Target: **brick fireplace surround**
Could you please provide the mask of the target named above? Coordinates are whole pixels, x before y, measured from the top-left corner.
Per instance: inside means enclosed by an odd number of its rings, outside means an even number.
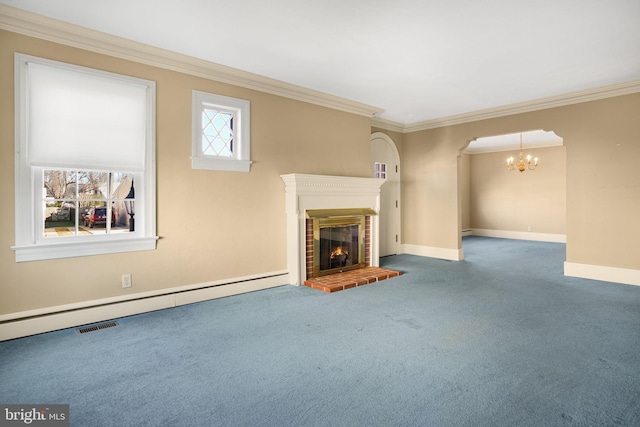
[[[379,241],[378,236],[379,224],[377,215],[369,216],[366,236],[367,246],[366,250],[367,256],[365,268],[337,274],[307,279],[307,262],[308,256],[306,210],[368,208],[378,212],[380,207],[380,187],[384,183],[384,179],[298,174],[280,175],[285,184],[285,191],[287,222],[287,259],[290,283],[296,285],[305,285],[328,292],[334,292],[400,275],[400,272],[379,268]]]

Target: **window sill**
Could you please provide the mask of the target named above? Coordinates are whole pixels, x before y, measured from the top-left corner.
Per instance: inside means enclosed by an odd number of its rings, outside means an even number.
[[[149,250],[155,250],[158,237],[145,237],[122,239],[80,242],[48,243],[35,245],[13,246],[12,248],[15,252],[16,262],[22,262],[76,257]]]
[[[250,172],[250,166],[252,162],[249,160],[225,159],[215,158],[195,157],[191,157],[192,163],[192,169],[213,170],[227,171],[246,172]]]

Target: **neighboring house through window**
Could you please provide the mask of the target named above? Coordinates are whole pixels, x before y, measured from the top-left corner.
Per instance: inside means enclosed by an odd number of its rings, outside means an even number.
[[[192,146],[192,169],[200,169],[249,172],[250,168],[250,106],[249,101],[193,90],[192,95],[192,113],[193,117]]]
[[[156,249],[155,204],[155,82],[96,70],[20,54],[15,54],[16,102],[16,246],[16,262]]]

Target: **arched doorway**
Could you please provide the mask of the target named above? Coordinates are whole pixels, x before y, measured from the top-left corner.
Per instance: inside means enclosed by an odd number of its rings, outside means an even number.
[[[460,226],[462,236],[468,230],[475,236],[491,237],[550,242],[566,242],[566,153],[563,138],[551,130],[534,129],[521,132],[474,138],[461,149],[459,167]],[[525,164],[527,155],[531,153],[531,162],[521,172],[514,164],[524,155]],[[540,167],[536,168],[534,158],[540,156]],[[514,159],[509,168],[507,162],[508,158]]]
[[[396,145],[389,136],[381,132],[371,134],[371,153],[372,158],[371,169],[372,176],[387,179],[381,188],[381,196],[379,218],[379,256],[396,255],[399,251],[401,226],[400,225],[400,158]]]

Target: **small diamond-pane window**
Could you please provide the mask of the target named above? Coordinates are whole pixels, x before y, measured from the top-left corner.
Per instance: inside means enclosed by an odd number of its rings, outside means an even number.
[[[203,131],[202,144],[202,153],[205,155],[228,157],[233,157],[233,114],[209,109],[204,109],[202,113],[202,127]]]
[[[385,163],[375,162],[374,165],[374,177],[377,178],[386,179],[387,177],[387,164]]]
[[[250,101],[193,90],[192,95],[192,153],[191,160],[193,169],[249,172],[251,163],[250,156]]]

